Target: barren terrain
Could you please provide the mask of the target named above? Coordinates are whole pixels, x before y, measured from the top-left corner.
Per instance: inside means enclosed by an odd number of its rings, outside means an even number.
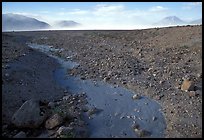
[[[175,137],[183,138],[202,137],[202,26],[184,26],[182,27],[177,27],[157,28],[141,30],[113,31],[46,31],[24,32],[16,32],[2,33],[2,104],[3,132],[5,137],[12,137],[20,130],[12,128],[10,131],[16,130],[11,135],[6,134],[10,128],[10,122],[11,118],[15,112],[26,100],[33,99],[38,99],[44,102],[49,102],[58,100],[64,96],[66,92],[64,92],[65,88],[56,83],[56,79],[53,77],[53,73],[60,65],[55,59],[43,53],[28,47],[27,43],[33,43],[43,45],[48,45],[58,49],[64,49],[60,51],[53,52],[54,55],[60,58],[78,63],[79,66],[67,70],[67,75],[78,76],[83,80],[102,81],[116,87],[122,87],[132,91],[140,96],[145,96],[158,102],[161,106],[167,126],[165,130],[164,137],[170,138]],[[184,87],[184,80],[190,81],[191,87]],[[78,108],[82,108],[83,104]],[[26,134],[27,136],[31,133]]]

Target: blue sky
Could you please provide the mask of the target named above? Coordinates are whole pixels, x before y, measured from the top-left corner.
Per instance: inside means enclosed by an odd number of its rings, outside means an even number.
[[[153,23],[158,21],[167,16],[177,16],[183,20],[188,21],[198,19],[202,17],[202,3],[196,2],[2,2],[2,13],[13,13],[25,15],[36,18],[36,19],[45,21],[53,25],[57,20],[73,20],[81,23],[84,25],[92,27],[92,26],[117,27],[115,26],[122,27],[127,27],[127,26],[131,27],[136,25],[139,26]]]

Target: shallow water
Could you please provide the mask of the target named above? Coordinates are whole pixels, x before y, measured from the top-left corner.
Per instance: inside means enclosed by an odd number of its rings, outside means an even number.
[[[58,51],[60,50],[49,46],[33,44],[29,44],[30,47],[37,49],[57,59],[61,65],[61,68],[55,70],[54,77],[57,83],[63,87],[67,88],[70,92],[74,93],[78,93],[85,92],[87,96],[88,102],[88,107],[95,107],[98,109],[103,110],[98,113],[91,115],[90,117],[86,116],[86,120],[88,123],[88,127],[90,130],[90,137],[101,137],[105,138],[112,137],[139,137],[138,133],[135,132],[133,128],[132,129],[133,124],[138,124],[140,129],[149,131],[152,134],[146,137],[164,137],[164,133],[166,126],[165,119],[161,110],[161,106],[155,101],[144,96],[139,99],[134,100],[132,97],[134,93],[124,88],[120,87],[115,87],[109,84],[102,81],[83,80],[78,77],[67,75],[67,69],[71,69],[79,65],[75,62],[69,61],[65,61],[58,57],[52,55],[51,51]],[[157,119],[152,119],[155,117]],[[50,48],[52,49],[50,52]]]

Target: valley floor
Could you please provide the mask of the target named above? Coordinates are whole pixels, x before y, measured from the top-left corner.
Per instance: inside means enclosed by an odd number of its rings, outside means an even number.
[[[166,121],[167,127],[164,136],[169,138],[176,137],[183,138],[202,137],[202,26],[185,26],[181,27],[154,28],[152,29],[125,31],[47,31],[25,32],[18,32],[2,33],[2,110],[3,126],[7,127],[14,112],[27,100],[31,98],[50,101],[58,100],[64,96],[64,89],[57,85],[51,73],[60,65],[55,60],[42,53],[27,47],[26,42],[34,43],[53,46],[55,48],[63,49],[63,51],[54,52],[56,56],[76,62],[81,65],[71,70],[67,70],[67,74],[81,77],[81,79],[88,79],[104,81],[110,84],[126,88],[142,96],[146,96],[157,101],[161,105]],[[188,88],[188,84],[191,84],[191,88]]]

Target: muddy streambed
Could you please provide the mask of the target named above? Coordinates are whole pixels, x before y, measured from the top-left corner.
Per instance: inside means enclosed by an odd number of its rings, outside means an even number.
[[[138,97],[137,99],[133,99],[134,92],[133,92],[121,87],[116,87],[107,83],[103,81],[83,80],[79,77],[72,76],[67,74],[67,70],[78,66],[79,64],[75,62],[65,60],[54,55],[52,53],[56,51],[63,51],[63,49],[56,49],[51,46],[34,44],[28,43],[29,47],[33,48],[45,53],[51,57],[55,57],[61,65],[61,67],[55,70],[53,74],[57,84],[58,84],[65,88],[72,93],[75,94],[84,92],[87,96],[88,104],[87,106],[90,108],[96,109],[95,113],[87,115],[87,113],[84,113],[84,117],[88,125],[90,133],[90,137],[101,137],[105,138],[112,137],[165,137],[164,135],[166,127],[165,119],[163,115],[161,106],[155,101],[144,96]]]

